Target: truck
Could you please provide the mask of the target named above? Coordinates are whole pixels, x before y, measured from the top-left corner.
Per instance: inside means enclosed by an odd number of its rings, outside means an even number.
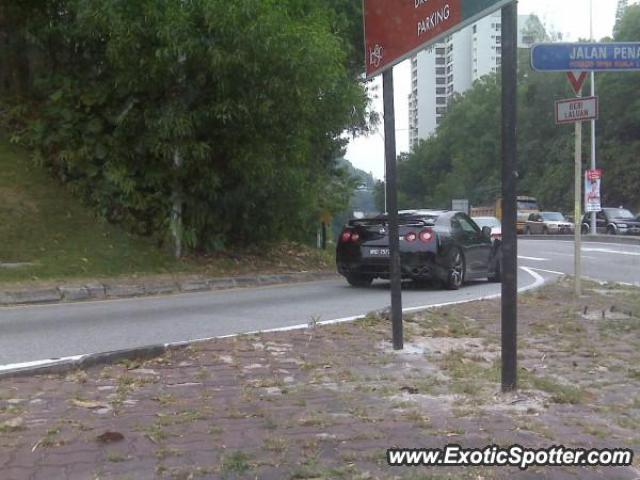
[[[525,226],[529,216],[532,213],[539,213],[540,211],[536,197],[526,196],[517,196],[517,233],[521,234],[524,233]],[[488,206],[473,207],[469,210],[472,217],[495,217],[502,221],[502,199],[498,198],[494,205]]]

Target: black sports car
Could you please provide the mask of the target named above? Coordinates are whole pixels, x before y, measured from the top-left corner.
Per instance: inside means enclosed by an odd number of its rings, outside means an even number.
[[[501,281],[501,241],[492,242],[490,228],[480,229],[472,219],[463,212],[426,210],[399,211],[400,252],[402,277],[418,281],[437,280],[449,289],[459,289],[466,280],[486,278],[495,282]],[[388,235],[388,220],[386,214],[370,219],[351,220],[341,233],[337,246],[337,270],[352,286],[369,286],[375,278],[389,279],[390,275],[390,257]]]

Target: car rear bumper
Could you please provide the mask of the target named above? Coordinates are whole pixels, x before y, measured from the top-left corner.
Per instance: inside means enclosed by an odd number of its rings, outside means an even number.
[[[446,278],[447,271],[436,262],[435,254],[430,253],[406,254],[401,254],[401,276],[408,279],[421,280],[441,279]],[[337,262],[337,268],[339,273],[344,276],[355,275],[364,275],[376,278],[388,279],[390,276],[390,262],[388,258],[380,259],[364,258],[356,260],[344,259],[339,258]]]

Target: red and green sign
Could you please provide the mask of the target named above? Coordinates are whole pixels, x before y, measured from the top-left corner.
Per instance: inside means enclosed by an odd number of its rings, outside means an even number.
[[[376,75],[398,63],[426,46],[439,40],[443,37],[470,24],[509,3],[514,0],[364,0],[364,9],[366,70],[368,78]]]

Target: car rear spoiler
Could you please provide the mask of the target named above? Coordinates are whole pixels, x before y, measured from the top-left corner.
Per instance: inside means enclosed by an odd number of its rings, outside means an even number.
[[[364,227],[375,226],[388,226],[388,216],[379,216],[379,217],[364,219],[354,219],[349,221],[348,225],[353,227],[360,226]],[[408,215],[399,215],[398,220],[400,226],[408,226],[425,227],[434,226],[434,222],[429,222],[422,218]]]

